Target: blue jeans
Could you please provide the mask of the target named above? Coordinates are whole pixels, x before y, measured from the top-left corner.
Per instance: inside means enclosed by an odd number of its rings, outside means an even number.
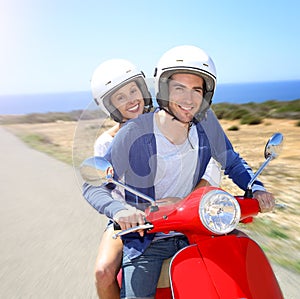
[[[171,257],[179,250],[187,246],[189,242],[185,236],[176,236],[155,241],[147,248],[143,254],[138,257],[131,260],[125,255],[123,257],[122,267],[123,273],[122,279],[121,298],[126,299],[141,298],[154,298],[159,277],[163,261]]]

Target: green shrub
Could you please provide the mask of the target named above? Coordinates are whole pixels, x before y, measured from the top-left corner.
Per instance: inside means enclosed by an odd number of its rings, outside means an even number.
[[[300,119],[296,124],[296,126],[300,127]]]
[[[281,230],[277,229],[271,229],[270,233],[269,231],[269,236],[273,238],[284,239],[289,239],[288,235],[286,234]]]
[[[255,125],[263,123],[262,122],[262,118],[259,116],[254,115],[250,114],[243,116],[240,121],[241,124]]]
[[[229,119],[228,116],[231,112],[231,111],[236,109],[237,105],[225,103],[221,103],[217,104],[213,104],[212,107],[212,108],[218,119]]]
[[[300,111],[300,100],[298,99],[299,100],[295,100],[282,103],[282,105],[277,108],[277,112],[293,112]]]
[[[238,131],[239,129],[239,127],[235,125],[234,125],[230,127],[229,126],[228,131]]]
[[[52,144],[52,142],[49,137],[46,136],[41,134],[27,134],[29,135],[24,135],[20,136],[23,141],[31,146],[35,146],[43,144]]]
[[[240,108],[238,108],[236,109],[230,113],[229,112],[229,116],[230,120],[233,120],[240,119],[246,116],[247,115],[249,115],[249,111],[246,109]]]

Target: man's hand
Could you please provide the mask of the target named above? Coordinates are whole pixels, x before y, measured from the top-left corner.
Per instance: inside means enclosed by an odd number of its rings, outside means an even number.
[[[253,194],[254,198],[255,198],[258,200],[260,208],[260,210],[262,213],[272,211],[275,206],[275,201],[274,197],[271,193],[264,191],[255,191]]]
[[[144,212],[133,207],[128,207],[128,209],[117,212],[114,217],[113,220],[119,224],[122,230],[128,229],[135,226],[145,224],[145,214]],[[140,235],[143,236],[145,231],[141,230],[143,231],[139,231]]]

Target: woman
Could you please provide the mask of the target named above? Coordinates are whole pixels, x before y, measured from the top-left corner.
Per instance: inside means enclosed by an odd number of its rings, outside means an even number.
[[[95,71],[92,77],[91,84],[92,93],[95,101],[104,112],[118,123],[110,129],[99,136],[94,145],[94,156],[104,156],[114,137],[125,122],[151,110],[152,106],[152,100],[146,84],[143,73],[139,71],[133,64],[126,60],[120,59],[113,59],[102,63]],[[117,282],[116,277],[121,265],[123,244],[119,238],[115,240],[111,237],[114,233],[113,227],[110,221],[104,233],[100,244],[95,268],[96,286],[98,294],[101,299],[110,298],[108,299],[120,298],[120,290]],[[220,173],[219,169],[213,160],[209,164],[203,177],[202,184],[218,185],[220,180]],[[114,199],[119,200],[125,203],[123,190],[113,189],[112,194]],[[126,216],[126,211],[121,211],[117,217],[119,224]],[[143,217],[143,212],[137,210],[133,207],[127,205],[129,210],[135,209],[139,213],[139,217]]]
[[[91,87],[94,100],[99,105],[100,109],[113,119],[117,124],[99,136],[94,145],[94,156],[104,156],[115,135],[121,127],[127,120],[138,117],[141,113],[148,112],[152,107],[152,102],[151,95],[146,85],[143,73],[136,68],[131,62],[121,59],[113,59],[100,64],[96,69],[93,74],[91,82]],[[120,239],[114,240],[112,236],[114,232],[111,220],[102,237],[96,261],[95,270],[96,286],[98,295],[101,299],[110,298],[108,299],[120,298],[120,290],[116,278],[117,274],[120,269],[122,257],[122,242]],[[122,190],[112,190],[114,199],[123,201]]]

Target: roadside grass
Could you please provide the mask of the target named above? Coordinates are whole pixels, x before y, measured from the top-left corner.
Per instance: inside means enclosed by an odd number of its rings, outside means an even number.
[[[29,146],[37,150],[45,153],[61,161],[70,165],[72,165],[72,156],[71,152],[64,148],[61,148],[60,145],[53,143],[47,136],[40,134],[31,134],[18,133],[17,136],[25,143]]]
[[[254,219],[254,222],[246,225],[242,224],[240,226],[241,230],[245,231],[248,235],[252,237],[262,248],[264,252],[270,260],[276,263],[297,273],[300,273],[300,244],[294,239],[295,231],[287,227],[281,225],[275,221],[264,216],[265,215],[260,215]]]

